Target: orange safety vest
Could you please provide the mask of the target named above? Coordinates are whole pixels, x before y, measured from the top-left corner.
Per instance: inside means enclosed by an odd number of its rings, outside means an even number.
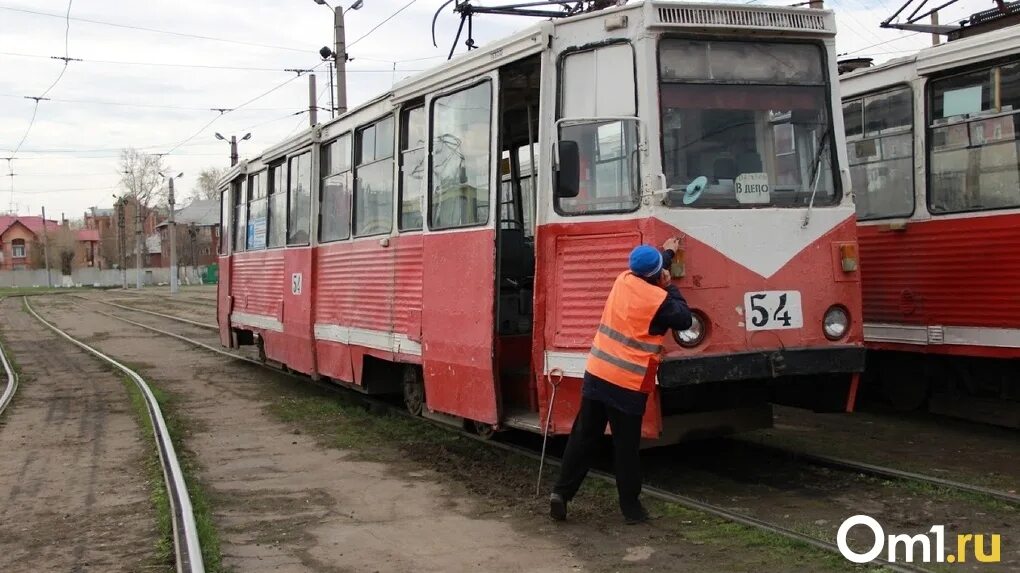
[[[652,364],[662,349],[663,335],[652,335],[648,332],[651,321],[668,294],[665,290],[647,282],[629,271],[618,276],[610,293],[586,365],[587,372],[626,389],[648,392],[650,388],[643,384]]]

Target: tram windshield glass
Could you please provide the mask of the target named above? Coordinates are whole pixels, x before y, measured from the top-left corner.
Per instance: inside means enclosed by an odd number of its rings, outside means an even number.
[[[660,92],[664,173],[669,187],[668,204],[675,207],[736,208],[807,206],[814,193],[814,206],[835,204],[839,199],[833,176],[832,120],[828,110],[824,52],[820,45],[666,39],[660,43]]]

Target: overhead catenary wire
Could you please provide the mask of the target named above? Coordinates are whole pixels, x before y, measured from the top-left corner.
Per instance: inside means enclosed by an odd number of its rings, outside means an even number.
[[[355,45],[369,36],[382,26],[406,9],[412,5],[418,0],[411,0],[386,18],[377,24],[367,32],[351,42],[347,43],[346,48],[348,50]]]
[[[139,31],[197,39],[255,47],[300,52],[304,53],[315,52],[315,47],[303,48],[277,45],[231,39],[145,27],[85,18],[76,17],[68,19],[78,22]],[[6,6],[0,6],[0,10],[15,12],[48,17],[64,17],[59,14]]]

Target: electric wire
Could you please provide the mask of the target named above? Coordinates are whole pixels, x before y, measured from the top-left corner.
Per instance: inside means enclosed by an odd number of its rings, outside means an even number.
[[[377,24],[366,33],[346,45],[345,49],[349,49],[369,36],[378,29],[406,9],[412,5],[418,0],[410,0],[410,1],[383,20]]]
[[[856,54],[870,49],[876,47],[884,45],[901,40],[920,34],[920,32],[909,32],[909,33],[887,40],[874,44],[869,45],[859,49],[837,54],[841,57]]]
[[[168,35],[248,46],[308,53],[315,52],[315,48],[300,48],[229,39],[203,35],[186,33],[111,22],[105,21],[76,17],[69,20],[85,23]],[[50,17],[64,17],[58,14],[6,6],[0,6],[0,10]]]
[[[80,63],[113,65],[136,66],[165,67],[194,69],[227,70],[250,72],[254,71],[265,72],[287,72],[289,68],[220,65],[192,64],[165,62],[144,62],[113,60],[77,59],[73,60]],[[0,55],[16,57],[39,59],[53,59],[53,57],[37,54],[30,54],[15,52],[0,51]],[[386,73],[392,71],[388,69],[367,69],[347,68],[347,73]],[[368,61],[391,63],[394,61],[369,58],[358,58]],[[395,63],[422,61],[425,59],[416,59],[414,60],[399,60]],[[409,71],[422,71],[420,70],[405,70]]]

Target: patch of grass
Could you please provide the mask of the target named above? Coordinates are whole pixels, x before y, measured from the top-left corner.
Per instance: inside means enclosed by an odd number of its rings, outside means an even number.
[[[212,514],[207,496],[196,477],[197,465],[193,455],[189,454],[183,446],[182,435],[187,424],[177,413],[173,398],[157,388],[149,385],[162,412],[184,476],[192,506],[206,571],[212,573],[223,571],[220,543],[212,518]],[[153,448],[146,457],[146,467],[153,505],[156,510],[159,535],[156,548],[156,558],[159,566],[169,571],[174,570],[174,558],[173,533],[169,500],[158,452]],[[145,399],[133,380],[125,376],[122,380],[131,398],[132,405],[150,444],[156,444]]]
[[[990,511],[1011,514],[1018,514],[1018,507],[1010,503],[978,493],[969,492],[922,482],[917,482],[909,480],[883,480],[882,485],[897,488],[918,496],[937,501],[962,501],[980,506]]]

